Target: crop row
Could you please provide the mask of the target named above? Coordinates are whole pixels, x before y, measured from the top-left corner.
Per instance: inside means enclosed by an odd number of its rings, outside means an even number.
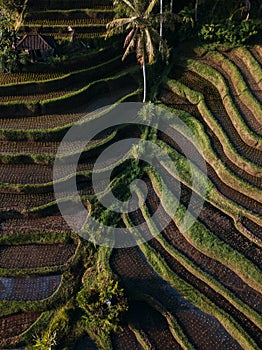
[[[205,156],[207,162],[211,165],[212,163],[212,154],[216,159],[220,159],[226,166],[229,171],[238,178],[240,178],[247,183],[260,188],[261,184],[261,177],[251,175],[243,169],[239,168],[236,163],[230,160],[227,156],[224,150],[225,145],[222,146],[219,140],[209,126],[205,124],[205,122],[201,116],[197,108],[194,104],[190,103],[184,98],[164,88],[160,97],[165,106],[169,106],[174,113],[180,116],[186,122],[190,117],[192,123],[191,115],[197,118],[200,122],[197,127],[196,119],[194,122],[195,126],[194,133],[200,129],[199,136],[201,131],[201,136],[200,140],[207,140],[202,144],[206,144],[209,149],[204,148],[202,151]],[[203,126],[200,127],[200,125],[205,125],[205,134],[203,131]],[[177,109],[173,110],[172,106],[176,106]],[[242,189],[238,187],[238,191],[242,191]],[[171,145],[169,139],[168,144]],[[218,171],[218,165],[216,168]],[[229,178],[229,176],[225,178]]]
[[[172,335],[169,328],[167,321],[164,316],[159,313],[156,309],[142,301],[131,301],[129,308],[129,325],[130,323],[138,341],[141,340],[140,343],[144,349],[149,349],[152,347],[159,349],[163,348],[164,349],[177,350],[181,349],[179,345]]]
[[[251,91],[258,101],[262,101],[262,89],[261,91],[262,83],[262,71],[259,62],[244,48],[239,48],[224,54],[240,69],[241,73],[245,80],[248,85],[248,89]]]
[[[186,213],[187,220],[193,220],[194,225],[183,231],[184,236],[190,243],[192,245],[206,255],[219,261],[231,269],[236,273],[249,285],[255,290],[259,290],[260,273],[258,267],[250,262],[244,255],[239,253],[238,250],[233,249],[229,244],[224,242],[219,238],[202,223],[195,220],[195,209],[194,207],[195,201],[198,208],[200,204],[197,197],[194,193],[193,201]],[[175,224],[181,227],[182,224],[185,219],[185,205],[180,202],[178,211],[176,205],[179,195],[173,191],[178,187],[173,187],[173,181],[177,181],[177,175],[170,165],[161,164],[164,169],[168,172],[166,180],[168,185],[154,181],[154,189],[159,196],[161,192],[162,205],[169,216],[174,217]],[[157,174],[152,170],[148,171],[151,177],[152,176]],[[188,186],[182,177],[181,180]],[[255,261],[256,257],[251,257]],[[200,231],[202,235],[198,235]]]
[[[242,254],[247,256],[250,260],[259,265],[261,260],[261,253],[258,248],[255,244],[251,242],[245,237],[238,232],[235,227],[232,219],[227,216],[209,203],[205,202],[204,206],[199,215],[199,219],[210,231],[214,233],[223,240],[242,253]],[[174,189],[181,188],[180,201],[186,208],[191,200],[191,206],[192,204],[191,189],[178,182],[178,180],[172,177],[167,173],[165,173],[165,180],[170,188]],[[150,205],[154,212],[157,207],[157,199],[154,193],[149,186],[149,190],[151,190],[151,200]],[[193,203],[193,207],[198,208],[198,198],[196,194],[194,194],[195,199],[193,200],[197,203]],[[155,199],[152,203],[152,196]]]
[[[61,282],[61,275],[56,275],[54,276],[28,277],[24,278],[20,277],[12,278],[14,277],[0,277],[1,295],[0,300],[5,300],[28,301],[35,301],[45,299],[51,296],[58,288]]]
[[[66,78],[68,73],[76,72],[76,66],[78,71],[91,68],[98,65],[103,65],[104,61],[109,61],[118,56],[119,52],[119,48],[113,47],[109,48],[102,49],[98,51],[87,52],[77,56],[73,55],[70,56],[70,59],[55,67],[55,71],[53,73],[51,68],[53,67],[49,66],[49,72],[46,72],[46,67],[42,66],[44,71],[41,71],[41,66],[38,66],[38,72],[4,73],[0,73],[0,83],[1,87],[7,85],[15,85],[20,84],[24,86],[29,83],[34,83],[35,87],[39,85],[35,83],[49,83],[60,78]],[[1,88],[1,95],[3,92]],[[15,93],[13,90],[11,94]],[[24,89],[22,87],[21,91]],[[77,83],[79,80],[76,80]]]
[[[34,82],[24,83],[15,87],[14,85],[4,86],[0,88],[0,93],[1,97],[14,96],[14,99],[16,95],[25,96],[25,99],[38,94],[42,95],[54,92],[63,94],[65,90],[71,90],[75,91],[80,89],[87,85],[87,83],[91,83],[93,80],[104,79],[109,76],[111,76],[115,73],[119,71],[120,60],[120,56],[116,56],[115,58],[109,60],[104,63],[93,66],[86,69],[76,70],[75,72],[71,72],[59,78],[41,82]]]
[[[166,252],[166,250],[159,244],[155,241],[153,239],[150,243],[156,253],[154,254],[160,254],[166,263],[169,268],[185,282],[186,282],[214,303],[219,309],[228,314],[236,320],[246,331],[254,340],[258,340],[257,334],[259,330],[253,322],[252,322],[242,313],[235,307],[224,297],[220,294],[215,291],[206,283],[202,281],[193,274],[195,273],[190,273],[183,265],[179,263],[176,259]]]
[[[86,19],[84,20],[93,19],[109,19],[113,18],[114,14],[114,11],[110,10],[88,9],[83,9],[81,10],[72,10],[48,11],[44,11],[36,12],[38,11],[30,12],[26,13],[24,23],[32,22],[37,21],[42,21],[55,20],[59,21],[60,20],[79,20]]]
[[[64,218],[60,215],[55,215],[54,212],[52,216],[38,217],[29,217],[21,215],[22,214],[15,216],[13,212],[11,216],[7,216],[5,221],[2,225],[2,234],[10,235],[11,234],[17,235],[30,234],[34,235],[40,233],[44,235],[48,233],[52,233],[54,232],[67,234],[72,232],[72,230],[67,224]]]
[[[125,70],[116,75],[107,78],[94,81],[83,87],[83,88],[61,97],[44,100],[37,103],[33,102],[15,102],[2,103],[0,115],[5,117],[10,116],[32,116],[44,114],[69,113],[67,111],[72,111],[73,107],[77,106],[86,105],[88,101],[100,94],[109,93],[111,97],[112,90],[111,87],[115,88],[115,84],[116,80],[120,84],[134,87],[138,85],[133,75],[137,72],[137,67],[133,67]]]
[[[56,79],[61,77],[65,74],[57,72],[51,73],[35,73],[31,72],[11,73],[1,73],[0,71],[0,85],[6,85],[13,84],[15,85],[29,81],[40,81]]]
[[[185,70],[178,80],[194,91],[196,91],[203,96],[208,108],[212,113],[214,118],[216,119],[223,129],[223,131],[237,151],[241,154],[246,158],[255,164],[261,165],[260,159],[255,158],[261,156],[261,151],[255,147],[248,145],[248,141],[250,137],[252,139],[252,143],[256,144],[259,138],[248,134],[243,127],[242,131],[242,135],[238,130],[237,122],[232,122],[224,106],[225,100],[224,98],[223,102],[219,93],[213,85],[208,81],[200,76],[199,74],[189,70]]]
[[[218,166],[218,160],[216,156],[212,151],[210,144],[207,140],[206,136],[201,129],[197,128],[197,125],[195,125],[194,131],[201,143],[200,147],[206,161],[207,174],[214,185],[218,188],[221,193],[237,202],[250,210],[258,208],[258,211],[260,206],[256,199],[251,198],[257,198],[258,194],[257,189],[246,184],[239,177],[231,173],[222,165]],[[175,134],[172,139],[164,133],[159,133],[159,139],[164,141],[168,145],[183,155],[183,151],[179,146],[181,143],[187,151],[186,157],[194,163],[197,150],[196,151],[195,146],[179,133],[174,130]],[[192,120],[193,124],[197,123]],[[258,181],[259,185],[262,181]],[[200,169],[205,172],[205,169]],[[189,121],[189,116],[187,118]]]
[[[198,60],[185,60],[181,59],[180,63],[183,67],[187,67],[188,70],[194,73],[191,79],[201,82],[209,84],[213,90],[211,96],[206,95],[209,99],[213,97],[220,100],[219,104],[224,108],[228,120],[244,142],[251,147],[262,149],[262,145],[261,138],[255,133],[250,130],[246,123],[245,117],[241,114],[241,110],[237,108],[236,104],[234,103],[232,93],[225,78],[218,69],[213,68],[210,64],[205,64]],[[229,72],[229,74],[234,76],[234,88],[236,89],[236,93],[240,95],[247,108],[252,108],[253,118],[261,123],[261,107],[256,99],[252,95],[235,65],[233,63],[232,66],[226,68]],[[202,85],[202,94],[205,94],[205,89]],[[222,61],[224,61],[223,56],[222,55]],[[199,91],[196,87],[195,91]]]
[[[80,39],[89,39],[105,37],[105,31],[100,32],[96,31],[92,32],[88,32],[78,33],[77,36]],[[50,32],[45,32],[45,35],[50,36],[55,36],[56,39],[68,39],[69,37],[68,33],[64,32],[58,32],[54,34],[51,30]]]
[[[101,19],[85,18],[73,19],[69,18],[71,19],[57,19],[33,20],[28,20],[24,22],[24,26],[25,25],[32,27],[30,28],[38,26],[49,27],[55,26],[53,27],[60,26],[62,27],[67,26],[72,26],[73,28],[78,27],[87,27],[94,24],[103,24],[103,25],[107,24],[109,20],[107,19]]]
[[[0,245],[0,268],[19,269],[38,268],[48,266],[48,267],[62,265],[68,262],[73,255],[76,249],[76,244],[55,243],[57,244],[35,244],[14,246]],[[14,256],[16,257],[14,260]]]
[[[230,198],[233,196],[234,202],[243,204],[242,211],[245,207],[249,210],[249,214],[253,212],[256,213],[261,213],[261,206],[258,201],[254,199],[249,197],[248,194],[244,195],[239,191],[242,191],[240,187],[240,190],[234,189],[224,184],[210,166],[207,164],[208,175],[212,177],[213,182],[205,176],[205,171],[201,173],[199,168],[194,169],[198,172],[198,176],[203,176],[208,183],[209,190],[206,194],[206,197],[223,211],[231,216],[235,219],[238,214],[240,213],[238,205],[231,201],[230,210],[228,206],[228,201],[226,206],[222,203],[226,202],[226,197],[223,197],[223,201],[219,200],[218,202],[218,194],[217,190],[215,186],[218,186],[220,191]],[[191,179],[188,178],[188,174],[185,170],[188,165],[187,158],[183,158],[180,154],[180,150],[176,151],[177,147],[173,143],[172,147],[171,147],[159,140],[158,143],[173,160],[175,162],[183,163],[183,166],[181,166],[180,178],[186,186],[191,186]],[[167,169],[165,164],[162,164],[165,169],[167,170],[167,174],[172,173],[175,173],[168,168]],[[254,188],[252,192],[252,197],[256,198],[255,196],[259,194]],[[202,192],[198,187],[198,192],[200,196],[202,196]],[[213,173],[209,171],[212,169]],[[243,191],[245,193],[247,191]]]
[[[225,337],[229,341],[229,345],[236,349],[241,349],[235,346],[236,344],[219,323],[212,317],[204,313],[198,308],[193,306],[189,301],[185,299],[166,282],[153,272],[149,264],[147,263],[146,258],[138,248],[128,248],[120,250],[114,251],[111,261],[111,265],[113,269],[121,278],[127,290],[135,288],[137,294],[140,292],[147,294],[152,297],[158,302],[164,306],[167,311],[174,315],[186,335],[191,343],[199,348],[204,344],[215,342],[218,346]],[[198,320],[192,324],[190,320]],[[211,346],[207,347],[205,345],[205,349],[211,349]]]
[[[63,97],[70,94],[75,91],[77,90],[73,89],[72,90],[68,89],[62,90],[62,89],[58,91],[52,91],[48,93],[39,93],[24,95],[13,95],[5,96],[1,95],[0,100],[0,104],[3,103],[14,102],[18,103],[23,102],[23,103],[28,101],[29,102],[37,103],[44,100],[53,99],[61,97]],[[78,89],[81,89],[84,85],[78,87]]]
[[[5,211],[9,211],[14,210],[20,212],[22,212],[32,208],[48,204],[48,203],[56,201],[53,193],[49,193],[27,194],[20,194],[6,193],[2,193],[0,194],[1,200],[1,207],[0,205],[1,210]]]
[[[225,79],[231,95],[233,102],[237,108],[242,117],[249,128],[260,136],[262,135],[262,127],[261,108],[260,108],[257,100],[253,98],[248,87],[243,80],[242,76],[239,71],[236,67],[234,63],[230,61],[224,56],[220,54],[216,54],[212,55],[209,55],[204,59],[201,60],[201,62],[206,63],[214,68],[222,74]],[[246,94],[246,99],[244,98]]]
[[[25,155],[31,155],[36,154],[44,156],[45,155],[52,156],[54,157],[57,153],[61,142],[55,141],[54,142],[48,141],[44,142],[24,141],[17,141],[19,142],[11,141],[1,141],[0,139],[1,153],[2,156],[7,155],[18,155],[16,154]],[[93,139],[86,143],[80,140],[76,140],[71,142],[65,140],[61,146],[63,151],[63,157],[68,156],[82,152],[108,142],[115,137],[116,133],[112,130],[108,131],[106,130],[95,139]]]
[[[55,155],[57,152],[59,146],[59,142],[28,142],[22,141],[18,142],[12,141],[14,142],[8,141],[0,141],[1,154],[38,154]],[[74,144],[72,144],[68,146],[70,147],[72,151],[75,149]]]
[[[261,241],[261,227],[257,224],[251,220],[246,217],[241,217],[241,222],[244,226],[245,227],[255,236]]]
[[[68,31],[68,29],[67,24],[63,25],[58,25],[54,26],[50,25],[42,26],[43,25],[38,25],[30,26],[30,30],[33,32],[41,32],[41,34],[53,36],[56,38],[62,35],[69,37],[71,35]],[[74,28],[77,37],[81,37],[81,35],[90,35],[91,38],[94,33],[94,35],[99,34],[103,34],[106,32],[106,28],[105,24],[101,24],[97,23],[89,24],[87,22],[85,26],[81,25],[75,25]],[[28,28],[27,26],[24,26],[20,28],[21,32],[26,32]]]
[[[97,115],[97,119],[102,115],[101,111],[106,114],[113,104],[117,105],[123,102],[131,100],[136,101],[141,90],[134,90],[132,86],[128,85],[121,89],[115,89],[109,94],[100,94],[98,99],[89,101],[88,105],[82,106],[78,108],[78,113],[55,115],[46,115],[23,118],[6,118],[0,119],[0,140],[19,141],[26,141],[24,140],[32,141],[60,141],[64,136],[70,127],[78,122],[81,123],[85,123],[89,120],[93,120]]]
[[[17,184],[22,184],[26,185],[33,184],[38,184],[51,183],[53,180],[53,168],[51,165],[39,164],[0,164],[0,177],[2,183]],[[93,162],[91,159],[89,163],[78,164],[77,168],[77,172],[86,172],[91,170],[93,166]],[[62,165],[58,167],[59,174],[61,174],[61,178],[65,177],[68,173],[68,165]]]
[[[24,313],[15,314],[7,316],[1,317],[0,318],[0,344],[4,346],[4,345],[8,345],[14,342],[14,338],[16,341],[20,338],[16,338],[14,337],[17,337],[33,324],[40,316],[42,314],[39,312],[26,312]]]
[[[212,275],[227,288],[228,288],[247,304],[259,312],[260,308],[260,295],[240,279],[238,275],[221,263],[207,256],[196,249],[187,241],[173,222],[170,222],[166,228],[162,232],[164,239],[171,245],[179,251],[182,251],[189,259],[206,272]],[[156,211],[160,204],[159,199],[153,189],[152,185],[148,184],[148,192],[147,206],[151,215]],[[214,224],[218,227],[223,224],[223,220],[214,215]],[[189,196],[187,199],[186,197],[180,199],[186,205],[188,205]],[[164,210],[163,212],[163,219],[161,216],[158,220],[164,220]],[[244,238],[240,233],[240,237]]]
[[[64,9],[62,10],[73,9],[87,9],[85,8],[94,9],[98,9],[105,10],[109,9],[112,10],[112,1],[108,0],[100,0],[98,4],[97,1],[91,0],[86,1],[82,0],[83,1],[73,0],[44,0],[39,3],[38,1],[34,0],[30,0],[28,3],[30,10],[37,10],[35,11],[44,10],[52,10],[56,9],[59,10]]]
[[[85,112],[80,113],[56,114],[51,115],[35,116],[30,117],[8,118],[0,118],[0,131],[1,129],[3,134],[5,130],[46,130],[60,128],[66,125],[72,124],[78,121],[85,116]]]
[[[172,221],[168,226],[162,233],[164,239],[172,246],[182,252],[186,256],[195,264],[200,267],[203,271],[214,277],[226,288],[236,295],[236,296],[250,307],[259,312],[261,311],[261,297],[259,293],[254,290],[249,286],[234,272],[224,265],[218,261],[209,257],[198,250],[188,243],[174,223]]]
[[[211,315],[216,316],[221,323],[225,326],[225,322],[224,318],[226,313],[230,315],[228,321],[230,320],[231,325],[227,324],[227,329],[231,335],[235,333],[234,329],[236,326],[232,317],[248,332],[245,334],[252,334],[252,338],[256,340],[258,330],[255,325],[249,319],[230,303],[229,303],[227,299],[220,294],[216,293],[211,287],[200,279],[196,277],[194,273],[190,272],[172,256],[155,240],[151,240],[150,245],[153,249],[146,245],[143,245],[142,251],[143,251],[150,263],[158,271],[164,272],[170,282],[172,277],[172,283],[176,286],[179,280],[183,281],[183,284],[189,284],[189,288],[194,288],[196,294],[200,293],[202,302],[201,309],[208,312],[208,306],[209,302],[205,305],[206,301],[203,301],[207,298],[212,301],[213,307]],[[240,342],[244,344],[246,339],[242,339],[242,333],[238,333],[238,337]],[[194,291],[191,289],[191,293],[188,293],[187,298]],[[136,226],[138,222],[132,220]],[[249,340],[252,344],[253,340],[249,339]],[[131,213],[130,218],[134,215]],[[169,268],[171,272],[167,272]],[[162,258],[155,258],[160,257]]]
[[[122,329],[118,331],[111,335],[111,339],[113,348],[118,349],[126,348],[129,349],[141,349],[141,344],[137,338],[134,331],[127,325],[125,324],[122,328]]]
[[[249,52],[253,55],[258,62],[261,62],[262,61],[262,57],[261,46],[257,45],[256,45],[254,46],[253,46],[249,48]]]
[[[224,182],[223,179],[227,179],[227,174],[221,171],[217,173],[216,172],[213,167],[206,163],[207,169],[207,175],[211,181],[214,186],[224,195],[228,198],[241,205],[248,210],[253,211],[257,213],[262,214],[262,207],[258,200],[253,198],[259,198],[259,192],[255,189],[257,188],[247,187],[246,190],[243,189],[244,183],[238,182],[236,177],[236,183],[232,187]],[[179,152],[181,152],[177,146],[174,146],[173,142],[171,147]],[[190,147],[186,147],[187,151],[191,148]],[[188,158],[190,159],[194,162],[194,158]],[[250,196],[247,194],[250,189]],[[164,135],[162,139],[167,139]],[[208,159],[205,160],[208,162]]]
[[[175,93],[186,97],[191,103],[196,104],[205,124],[212,130],[221,143],[227,156],[231,161],[236,163],[238,167],[248,172],[254,176],[258,176],[261,172],[261,168],[260,166],[261,160],[259,159],[261,151],[253,148],[244,143],[237,132],[229,119],[227,114],[219,97],[214,99],[211,93],[206,91],[206,95],[192,90],[182,83],[172,80],[167,83],[167,87]],[[197,89],[203,89],[205,86],[205,82],[202,88],[198,86],[200,83],[196,74],[187,71],[183,73],[180,79],[186,84]]]

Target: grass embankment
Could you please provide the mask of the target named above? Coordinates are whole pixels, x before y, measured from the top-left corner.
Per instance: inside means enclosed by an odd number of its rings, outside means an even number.
[[[139,246],[149,263],[157,273],[169,283],[171,287],[176,290],[198,308],[202,311],[211,315],[219,320],[219,321],[228,332],[244,349],[249,350],[251,348],[259,350],[259,348],[253,340],[233,318],[214,304],[213,302],[181,278],[172,270],[168,266],[163,257],[158,255],[155,250],[150,247],[148,243],[145,243]],[[124,219],[127,226],[133,231],[132,223],[126,215]]]
[[[250,130],[240,114],[231,97],[229,88],[224,78],[220,72],[210,66],[195,60],[183,58],[180,57],[176,63],[191,70],[205,79],[209,81],[216,87],[219,92],[225,108],[227,113],[238,133],[244,142],[250,146],[262,150],[262,142],[260,137],[259,137]],[[251,100],[253,108],[258,115],[261,108],[257,102],[252,96],[247,93],[244,93],[244,98],[249,105]],[[244,83],[242,78],[239,74],[240,81],[239,86],[241,91],[243,91],[243,85]],[[249,91],[246,85],[245,85],[246,91]],[[258,119],[261,120],[261,114]],[[236,69],[234,69],[233,72],[234,73]],[[239,75],[236,72],[235,75]]]
[[[261,168],[250,161],[242,157],[234,148],[229,139],[220,125],[217,120],[213,117],[212,113],[208,108],[206,104],[204,96],[200,93],[192,90],[183,84],[177,81],[173,80],[169,80],[165,83],[165,87],[181,97],[185,97],[190,103],[196,105],[201,115],[208,126],[215,134],[218,138],[223,146],[224,151],[228,158],[240,168],[241,168],[250,174],[254,176],[261,176],[262,172]]]
[[[136,80],[134,77],[138,71],[138,67],[131,67],[120,73],[104,79],[99,79],[90,83],[78,90],[57,98],[53,98],[46,100],[24,103],[26,102],[19,102],[12,101],[0,104],[1,111],[0,112],[0,116],[29,116],[60,113],[67,112],[72,109],[72,106],[78,106],[85,105],[87,101],[104,93],[110,92],[110,83],[118,81],[119,85],[132,82],[136,85]]]
[[[187,125],[197,138],[198,145],[206,162],[211,165],[219,177],[224,183],[237,191],[257,200],[259,196],[260,190],[249,184],[225,167],[222,161],[218,159],[212,147],[212,145],[201,123],[186,112],[161,105],[164,108],[172,112],[182,120]],[[238,225],[239,218],[243,215],[251,218],[255,221],[261,223],[261,218],[255,216],[250,212],[242,208],[234,202],[226,199],[216,190],[215,184],[212,184],[212,189],[209,193],[206,199],[207,200],[220,210],[233,219],[239,231],[249,239],[260,246],[261,245],[257,238],[242,227]],[[186,132],[182,134],[188,139]],[[170,152],[170,148],[167,148],[167,152]],[[168,124],[172,125],[171,120]],[[179,131],[183,133],[183,130]]]
[[[262,317],[256,312],[246,304],[234,295],[234,294],[215,279],[212,275],[205,272],[199,267],[194,264],[191,260],[182,253],[167,242],[159,232],[159,231],[155,225],[150,219],[150,215],[146,206],[141,206],[141,212],[145,220],[148,224],[150,231],[154,237],[160,244],[164,248],[167,253],[178,261],[184,267],[197,278],[205,283],[219,294],[224,297],[238,310],[242,313],[248,318],[255,324],[262,329]],[[141,202],[143,197],[141,192],[137,188],[136,192]]]
[[[222,263],[241,277],[245,283],[246,283],[252,288],[258,291],[260,290],[260,285],[262,280],[261,273],[258,268],[240,253],[224,242],[213,233],[206,228],[201,222],[195,220],[195,218],[187,211],[183,205],[179,203],[178,209],[176,208],[179,200],[167,188],[163,183],[156,181],[158,176],[154,171],[149,169],[148,173],[152,182],[155,191],[159,198],[161,198],[163,207],[167,213],[173,220],[184,236],[190,243],[194,247],[206,255]],[[186,221],[194,223],[191,227],[185,231],[183,229]],[[169,173],[176,177],[171,169]]]
[[[209,137],[206,133],[203,126],[196,118],[192,117],[189,113],[179,110],[172,108],[167,107],[164,105],[159,105],[162,107],[173,113],[181,119],[189,128],[197,139],[198,144],[196,145],[201,153],[206,162],[212,166],[216,173],[223,182],[227,185],[241,193],[256,200],[262,199],[262,193],[259,188],[252,185],[248,183],[236,174],[231,172],[225,165],[217,156],[212,146],[211,141]],[[192,142],[186,132],[180,131],[189,142]],[[169,124],[172,128],[172,120],[170,120]],[[174,122],[174,128],[177,126]],[[194,162],[194,159],[191,160]]]
[[[79,287],[80,282],[82,273],[84,272],[82,263],[92,256],[90,245],[84,241],[81,240],[78,245],[73,258],[70,262],[66,269],[62,268],[61,270],[62,274],[62,279],[59,288],[49,298],[37,301],[25,301],[21,302],[13,301],[8,301],[4,300],[0,302],[1,310],[0,316],[7,315],[18,312],[35,311],[45,312],[47,310],[55,309],[63,305],[74,296]],[[40,275],[38,274],[47,275],[51,272],[43,271],[42,269],[38,269],[34,274]],[[22,270],[22,276],[34,276],[35,275],[25,273],[24,275]],[[20,271],[20,277],[21,275],[21,269]],[[51,267],[52,273],[53,271]]]
[[[109,75],[111,75],[119,69],[119,64],[121,60],[121,56],[117,56],[113,58],[101,63],[95,65],[91,67],[73,71],[54,78],[50,78],[45,80],[35,81],[26,81],[16,84],[11,83],[0,86],[0,96],[9,96],[24,95],[26,96],[31,94],[35,95],[35,100],[38,100],[37,94],[41,94],[56,91],[63,90],[67,87],[73,86],[73,84],[79,84],[82,80],[83,86],[88,82],[97,81],[98,79],[105,78]]]
[[[71,127],[75,124],[80,125],[95,119],[94,115],[98,117],[105,112],[92,112],[84,114],[83,112],[82,118],[79,116],[79,120],[74,123],[66,124],[60,127],[53,128],[47,129],[49,130],[43,129],[33,129],[29,130],[19,129],[19,119],[17,119],[17,129],[0,129],[0,140],[19,141],[60,141],[64,137],[66,133],[69,129]],[[142,90],[138,89],[124,96],[117,101],[113,103],[114,107],[117,104],[131,100],[136,100],[141,91]],[[107,108],[103,111],[110,111],[110,108]]]
[[[241,59],[246,66],[249,72],[253,78],[260,88],[262,88],[262,71],[261,66],[259,63],[250,52],[246,47],[240,47],[234,50],[234,54]]]
[[[244,80],[242,75],[236,65],[219,52],[210,52],[205,56],[210,59],[221,67],[226,73],[230,78],[233,84],[235,90],[238,96],[248,109],[252,112],[253,116],[257,121],[258,123],[262,123],[262,112],[260,103],[256,100],[249,89],[249,88]],[[227,97],[223,96],[225,100],[225,98]],[[201,75],[201,70],[200,73]]]

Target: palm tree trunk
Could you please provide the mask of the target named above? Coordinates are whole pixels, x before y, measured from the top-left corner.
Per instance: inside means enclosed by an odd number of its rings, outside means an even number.
[[[161,14],[160,23],[160,30],[159,34],[161,38],[163,35],[163,21],[162,17],[163,11],[163,0],[160,0],[160,16]]]
[[[195,22],[199,21],[198,20],[198,6],[199,0],[196,0],[195,3]]]
[[[250,15],[251,1],[247,0],[245,1],[246,5],[246,9],[247,13],[245,20],[248,20]]]
[[[173,0],[171,0],[170,3],[170,13],[173,13]]]
[[[146,90],[147,86],[146,81],[146,66],[145,57],[143,60],[143,67],[142,65],[143,73],[144,88],[143,103],[147,102],[146,101],[146,95],[147,91]]]
[[[163,11],[163,0],[160,0],[160,17],[161,15],[160,20],[160,27],[159,34],[162,39],[163,33],[163,21],[162,17]],[[159,52],[161,52],[161,43],[159,43]]]
[[[216,0],[215,4],[212,6],[211,15],[210,17],[213,18],[214,16],[214,14],[217,8],[217,4],[218,5],[220,0]]]

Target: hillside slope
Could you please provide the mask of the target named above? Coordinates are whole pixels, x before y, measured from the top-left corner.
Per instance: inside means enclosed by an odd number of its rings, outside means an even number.
[[[185,52],[179,52],[157,97],[159,105],[177,115],[197,135],[207,165],[208,191],[196,222],[186,233],[179,230],[180,213],[188,207],[194,192],[194,204],[188,209],[193,217],[202,201],[201,193],[196,193],[185,170],[187,158],[194,162],[194,143],[174,126],[175,140],[162,131],[154,131],[153,142],[171,156],[178,171],[174,172],[167,164],[159,163],[168,188],[180,188],[180,211],[160,234],[156,236],[157,227],[148,224],[147,231],[155,237],[140,246],[118,249],[98,247],[80,238],[68,225],[59,210],[53,188],[53,164],[60,142],[70,127],[84,116],[87,124],[101,117],[99,108],[124,102],[141,100],[140,71],[135,65],[121,63],[121,50],[116,46],[86,53],[80,60],[71,60],[53,72],[9,74],[0,74],[0,215],[1,224],[0,249],[0,347],[24,348],[34,344],[36,340],[55,330],[57,344],[53,349],[157,349],[161,350],[186,349],[210,350],[257,349],[262,348],[261,249],[262,213],[262,170],[262,116],[261,112],[262,70],[262,47],[256,46],[187,57]],[[65,30],[68,25],[73,26],[82,39],[100,35],[105,29],[105,23],[112,17],[112,5],[110,1],[45,0],[40,2],[31,0],[24,25],[53,35],[58,39],[68,35]],[[105,340],[93,331],[85,332],[75,297],[84,284],[91,284],[97,269],[115,273],[128,296],[129,311],[121,322],[122,329],[113,333]],[[125,125],[101,131],[86,147],[77,167],[77,184],[83,202],[97,210],[91,176],[93,167],[99,154],[117,141],[133,137],[144,138],[144,130],[135,125]],[[137,225],[162,206],[163,214],[169,213],[171,200],[160,203],[161,191],[156,172],[140,161],[140,176],[147,186],[148,194],[145,204],[139,209],[121,217],[119,228]],[[117,191],[122,192],[120,179],[136,168],[133,163],[126,160],[127,150],[111,180]],[[62,198],[70,203],[70,193],[67,163],[60,170],[61,188],[66,188]],[[105,175],[115,159],[108,158],[100,172]],[[192,152],[192,160],[180,146],[185,144]],[[75,150],[70,144],[68,159]],[[105,188],[102,175],[100,189]],[[142,196],[138,189],[135,195]]]

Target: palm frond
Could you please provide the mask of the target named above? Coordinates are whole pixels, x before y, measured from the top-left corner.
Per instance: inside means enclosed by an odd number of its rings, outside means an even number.
[[[154,28],[150,27],[149,29],[151,38],[152,38],[152,41],[156,43],[161,45],[161,50],[163,55],[164,55],[168,58],[170,54],[170,49],[169,49],[167,44],[165,40],[163,40],[163,39],[159,34]]]
[[[135,8],[132,3],[128,0],[122,0],[125,4],[135,12]]]
[[[125,39],[125,41],[123,47],[126,48],[129,44],[133,37],[135,32],[135,28],[133,28],[128,34]]]
[[[129,43],[122,58],[122,60],[123,62],[128,55],[135,47],[137,39],[137,31],[138,31],[136,28],[133,34],[132,38]]]
[[[148,6],[146,10],[144,15],[146,16],[144,17],[148,17],[152,11],[158,0],[152,0]]]
[[[136,56],[138,63],[142,66],[145,60],[145,51],[144,42],[144,38],[143,31],[138,37],[137,41],[136,50]]]
[[[182,23],[183,21],[182,17],[176,14],[172,13],[164,12],[166,13],[160,14],[161,13],[155,14],[150,18],[152,22],[152,23],[157,24],[161,23],[160,22],[164,23],[168,25],[169,24],[178,23]]]
[[[149,64],[153,63],[153,62],[155,58],[155,52],[154,47],[150,33],[148,29],[146,27],[145,31],[146,37],[145,41],[146,53],[147,51],[148,60]]]
[[[126,18],[114,19],[108,23],[107,22],[106,28],[108,29],[112,29],[116,27],[122,27],[131,22],[134,18],[133,17],[131,18]]]
[[[133,18],[122,18],[120,19],[115,19],[108,23],[106,27],[107,31],[106,34],[106,38],[110,37],[114,35],[122,33],[126,28],[125,29],[125,25],[127,28],[129,24],[132,23]]]

